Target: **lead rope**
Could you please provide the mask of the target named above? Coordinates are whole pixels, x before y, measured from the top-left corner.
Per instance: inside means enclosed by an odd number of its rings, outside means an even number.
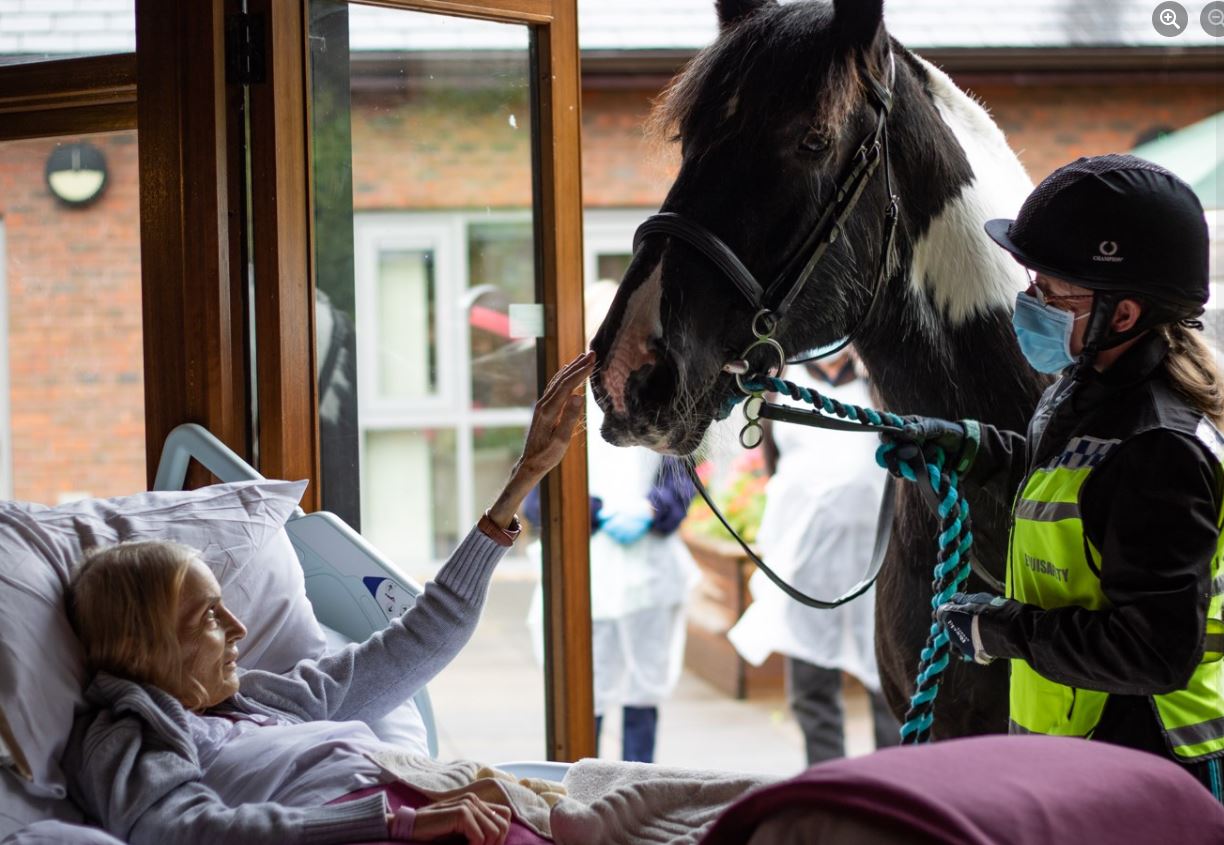
[[[922,452],[911,448],[912,454],[898,454],[898,464],[903,477],[924,489],[940,521],[938,540],[939,547],[932,585],[931,624],[920,658],[913,694],[900,732],[902,744],[921,744],[930,740],[934,717],[934,706],[951,653],[949,634],[935,618],[935,610],[962,589],[970,573],[970,552],[973,542],[968,503],[959,491],[959,472],[946,465],[946,456],[942,448],[934,447],[932,460],[926,460]],[[745,444],[754,438],[745,436],[749,429],[759,426],[761,403],[757,402],[765,392],[779,393],[814,406],[822,413],[860,424],[865,431],[902,427],[905,420],[894,414],[845,403],[777,377],[766,376],[741,383],[751,404],[746,410],[749,420],[740,438]],[[899,447],[894,443],[883,443],[877,451],[877,464],[886,468],[885,456]],[[919,471],[925,471],[924,484],[920,482]]]

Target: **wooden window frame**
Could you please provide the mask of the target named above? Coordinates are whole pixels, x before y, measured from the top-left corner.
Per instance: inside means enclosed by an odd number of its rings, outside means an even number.
[[[302,506],[317,509],[320,472],[313,335],[313,224],[311,210],[307,0],[245,0],[246,11],[266,18],[266,81],[246,88],[226,83],[226,20],[243,6],[240,0],[193,0],[189,3],[136,0],[136,53],[0,66],[0,140],[139,129],[141,253],[147,472],[151,483],[165,437],[178,424],[197,421],[249,460],[258,442],[258,467],[268,476],[312,479]],[[583,266],[580,161],[581,109],[576,0],[383,0],[375,5],[527,25],[534,34],[535,217],[546,326],[540,382],[584,350],[582,290]],[[590,635],[586,448],[580,433],[562,464],[541,485],[548,525],[544,535],[547,757],[573,761],[595,751]],[[244,145],[257,178],[248,198],[242,180]],[[253,431],[248,396],[252,368],[259,414]],[[251,320],[255,329],[254,366],[246,343]],[[259,247],[247,255],[246,232],[250,231]],[[247,265],[258,282],[250,302]]]
[[[32,62],[0,66],[0,141],[136,129],[137,121],[136,88],[136,57],[134,53]]]
[[[308,1],[246,0],[246,11],[265,16],[267,31],[267,80],[250,88],[250,160],[259,181],[252,195],[252,224],[255,242],[255,316],[260,467],[266,474],[294,478],[320,479],[313,333],[313,232],[309,102]],[[378,0],[374,5],[526,25],[534,32],[535,208],[538,271],[543,282],[546,329],[541,360],[541,384],[564,363],[584,351],[582,291],[583,265],[580,157],[581,98],[576,0]],[[545,609],[547,757],[561,761],[595,754],[588,555],[589,527],[585,438],[579,434],[562,464],[542,484],[542,497],[548,524],[543,543]],[[318,507],[317,495],[304,505]]]

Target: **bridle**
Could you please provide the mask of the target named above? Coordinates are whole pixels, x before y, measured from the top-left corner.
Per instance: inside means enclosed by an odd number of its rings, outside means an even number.
[[[742,377],[748,373],[747,355],[758,346],[769,346],[779,355],[778,375],[787,363],[799,363],[833,355],[845,348],[875,313],[884,285],[888,257],[892,250],[898,216],[899,199],[894,193],[888,146],[887,118],[892,109],[896,70],[891,48],[888,54],[888,83],[883,85],[868,72],[864,73],[876,108],[876,124],[847,163],[831,202],[827,205],[805,239],[769,286],[765,288],[723,240],[699,223],[674,212],[662,212],[651,216],[637,228],[633,243],[635,253],[652,234],[677,238],[706,257],[730,280],[755,311],[752,327],[755,338],[738,360],[726,363],[723,370],[736,376],[738,386],[744,393]],[[828,249],[840,236],[863,191],[882,161],[888,203],[882,247],[868,308],[844,340],[833,347],[806,359],[787,361],[784,350],[772,335],[814,274]]]
[[[748,424],[741,433],[741,441],[748,449],[760,444],[760,417],[837,429],[863,431],[863,427],[765,402],[760,393],[747,387],[744,378],[750,374],[749,354],[760,345],[769,348],[778,356],[778,366],[766,372],[780,376],[787,363],[799,363],[836,354],[850,343],[874,315],[884,287],[887,262],[893,246],[900,202],[894,193],[888,146],[887,119],[892,109],[896,69],[891,49],[888,55],[888,83],[883,85],[869,73],[865,74],[876,109],[876,126],[862,141],[845,168],[831,202],[825,208],[807,236],[768,288],[762,285],[728,245],[706,227],[675,212],[662,212],[646,219],[634,233],[634,253],[653,234],[674,237],[700,252],[727,277],[755,311],[751,326],[755,338],[738,359],[724,364],[723,371],[734,375],[739,392],[748,398]],[[869,306],[847,336],[836,346],[805,359],[788,362],[784,348],[773,336],[782,320],[815,273],[828,248],[839,239],[846,222],[882,161],[888,203],[882,244]],[[826,609],[841,606],[869,590],[881,570],[888,545],[895,504],[891,475],[882,498],[873,558],[863,579],[837,599],[825,601],[802,593],[771,570],[728,523],[689,463],[685,463],[692,482],[707,504],[749,557],[786,594],[804,605]],[[755,432],[755,440],[750,442],[744,435]]]

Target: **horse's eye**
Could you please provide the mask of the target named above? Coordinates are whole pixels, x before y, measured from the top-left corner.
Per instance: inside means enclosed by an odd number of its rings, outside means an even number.
[[[804,153],[811,154],[822,154],[827,151],[830,145],[830,141],[827,135],[820,129],[813,128],[807,131],[799,144],[799,150]]]

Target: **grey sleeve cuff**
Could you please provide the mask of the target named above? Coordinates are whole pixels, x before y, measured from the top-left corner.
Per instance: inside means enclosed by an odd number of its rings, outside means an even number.
[[[356,800],[304,810],[301,842],[311,845],[333,845],[340,843],[378,841],[387,839],[389,832],[387,817],[389,810],[385,795],[381,792]]]
[[[470,602],[480,596],[485,590],[494,569],[506,553],[507,548],[499,544],[477,528],[473,528],[455,550],[434,579],[435,583],[445,586],[463,600]]]

